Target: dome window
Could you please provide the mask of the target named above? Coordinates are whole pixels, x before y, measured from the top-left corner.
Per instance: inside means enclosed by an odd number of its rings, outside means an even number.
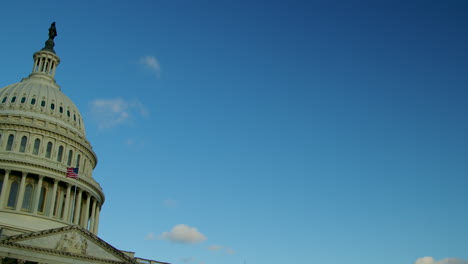
[[[11,151],[13,146],[14,136],[15,135],[10,134],[12,135],[9,135],[6,148],[7,151]]]
[[[63,146],[60,146],[58,150],[57,159],[58,162],[61,162],[62,161],[63,151],[64,150]]]
[[[71,111],[67,110],[67,116],[70,117],[70,112]]]
[[[51,156],[52,149],[53,145],[52,142],[48,142],[46,150],[46,158],[50,158]]]
[[[17,181],[13,181],[15,182],[11,183],[9,195],[7,205],[7,207],[13,208],[17,205],[16,204],[17,197],[19,184]]]
[[[59,112],[62,113],[63,113],[63,107],[61,105],[59,108]]]
[[[7,97],[4,97],[2,101],[2,103],[5,103],[7,99]]]
[[[77,157],[76,163],[76,167],[79,167],[80,163],[81,155],[78,154]]]
[[[44,100],[42,101],[41,102],[41,107],[45,107],[46,103]]]
[[[24,153],[26,149],[27,139],[26,135],[25,137],[24,135],[21,140],[21,142],[19,151]]]
[[[50,106],[51,110],[54,110],[55,108],[55,104],[53,103],[52,102]]]
[[[74,116],[74,121],[76,121],[76,115],[74,113],[73,118]]]
[[[26,97],[22,97],[21,102],[22,104],[26,102]]]
[[[36,101],[35,97],[34,99],[33,97],[31,100],[31,105],[35,105]]]
[[[40,140],[41,139],[36,139],[34,143],[33,153],[34,155],[38,155],[39,154]]]
[[[67,166],[71,166],[73,154],[73,152],[74,151],[70,150],[69,151],[68,157]]]
[[[30,211],[31,209],[31,204],[33,196],[33,185],[30,183],[29,182],[26,186],[24,194],[23,202],[22,204],[22,208],[23,210]]]
[[[11,103],[14,103],[16,100],[16,96],[13,96],[11,100]]]

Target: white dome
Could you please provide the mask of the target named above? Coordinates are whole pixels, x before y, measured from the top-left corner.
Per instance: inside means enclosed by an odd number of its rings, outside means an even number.
[[[3,113],[11,112],[18,115],[35,117],[49,121],[70,129],[82,137],[85,137],[85,132],[84,123],[78,109],[75,105],[64,93],[60,91],[57,85],[48,81],[35,76],[31,76],[18,83],[12,84],[0,89],[0,108]]]

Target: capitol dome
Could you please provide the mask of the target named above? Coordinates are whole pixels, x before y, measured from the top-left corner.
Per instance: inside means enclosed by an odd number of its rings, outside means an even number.
[[[81,137],[85,139],[85,128],[80,113],[74,103],[61,91],[57,85],[46,79],[45,80],[38,74],[33,73],[30,77],[23,79],[21,82],[9,85],[0,90],[0,110],[4,113],[19,114],[17,115],[33,117],[56,123],[65,128],[69,129]]]
[[[0,89],[0,230],[12,234],[62,227],[71,224],[80,226],[97,235],[100,209],[105,199],[101,186],[92,178],[92,173],[97,163],[97,157],[86,137],[83,119],[77,107],[61,90],[54,78],[60,59],[54,52],[54,39],[57,34],[54,22],[49,30],[49,37],[44,48],[33,55],[34,61],[31,74],[19,82]],[[78,179],[68,177],[68,169],[77,169]]]

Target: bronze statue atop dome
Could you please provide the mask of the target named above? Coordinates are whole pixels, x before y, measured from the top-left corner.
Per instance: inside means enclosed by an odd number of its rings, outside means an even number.
[[[49,35],[48,33],[49,38],[45,43],[45,47],[41,50],[46,50],[55,53],[54,49],[52,48],[55,46],[54,39],[57,35],[57,31],[55,26],[55,22],[53,22],[50,27],[49,30]]]
[[[56,32],[55,22],[53,22],[50,27],[49,30],[49,39],[52,40],[57,36],[57,30]]]

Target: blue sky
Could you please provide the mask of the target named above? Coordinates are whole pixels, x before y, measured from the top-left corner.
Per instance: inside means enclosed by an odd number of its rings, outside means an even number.
[[[468,114],[468,1],[197,1],[165,0],[139,1],[10,1],[1,4],[2,75],[0,87],[17,82],[30,73],[33,53],[42,48],[51,22],[57,22],[56,52],[63,59],[56,73],[56,81],[79,108],[85,120],[88,138],[100,160],[93,174],[106,193],[99,236],[117,248],[136,252],[139,257],[179,264],[355,263],[366,264],[468,264]]]

